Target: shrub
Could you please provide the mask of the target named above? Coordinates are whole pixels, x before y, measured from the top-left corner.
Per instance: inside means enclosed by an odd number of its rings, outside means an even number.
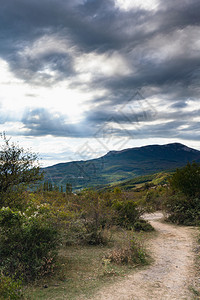
[[[119,225],[126,228],[130,229],[139,218],[141,214],[137,206],[136,202],[135,202],[131,200],[126,201],[122,201],[116,200],[118,201],[114,201],[113,205],[113,209],[117,212],[116,221],[117,225]]]
[[[86,228],[86,231],[84,236],[83,237],[83,242],[90,245],[107,245],[109,241],[111,236],[109,236],[109,234],[106,228],[101,227],[103,226],[96,227],[93,222],[92,222],[85,224]]]
[[[135,231],[143,231],[148,232],[153,231],[155,230],[150,223],[145,220],[139,220],[135,222],[133,227]]]
[[[78,218],[78,222],[81,223],[83,228],[81,230],[76,227],[75,232],[77,228],[79,230],[75,234],[77,237],[77,233],[81,239],[81,242],[86,244],[93,245],[106,244],[109,239],[106,233],[107,233],[106,229],[111,225],[112,215],[112,210],[107,205],[107,201],[105,201],[102,195],[98,192],[91,190],[85,190],[80,194],[78,199],[76,199],[77,203],[80,208],[80,210]]]
[[[4,272],[17,278],[22,276],[25,281],[32,280],[46,274],[51,270],[57,253],[56,250],[59,243],[59,238],[57,230],[49,223],[45,222],[35,215],[31,217],[27,217],[19,211],[13,211],[9,208],[4,208],[0,210],[0,267]]]
[[[169,215],[168,220],[169,220],[178,224],[191,225],[200,225],[200,165],[194,162],[192,164],[188,163],[185,167],[176,170],[176,171],[173,175],[169,180],[171,189],[169,195],[165,201],[164,206],[165,210]]]
[[[106,257],[106,259],[111,260],[109,261],[120,265],[123,264],[127,264],[136,266],[137,265],[142,265],[147,264],[148,260],[148,255],[147,255],[145,250],[141,243],[134,238],[133,239],[132,241],[131,241],[129,246],[117,248],[111,251]]]
[[[86,231],[85,227],[84,226],[83,222],[80,221],[82,220],[74,220],[76,221],[71,221],[69,225],[67,231],[66,229],[65,236],[66,244],[67,246],[79,244],[82,244]]]
[[[168,220],[175,223],[179,224],[190,225],[200,225],[200,199],[198,198],[193,198],[189,199],[186,196],[179,192],[180,193],[173,194],[168,197],[165,203],[165,209],[169,215]]]
[[[2,272],[0,275],[0,299],[8,299],[13,300],[22,299],[24,298],[22,292],[22,284],[21,280],[14,280],[12,277],[4,275]]]
[[[180,191],[189,198],[199,198],[200,196],[200,164],[193,162],[192,164],[188,163],[185,167],[178,169],[176,171],[173,175],[169,181],[172,188],[173,188]]]
[[[142,203],[146,209],[146,211],[151,212],[152,212],[163,209],[162,208],[162,205],[163,199],[165,196],[165,189],[161,187],[154,187],[154,188],[147,191],[145,197],[144,195]]]
[[[109,242],[110,238],[110,237],[107,230],[101,226],[96,227],[93,222],[90,222],[86,223],[84,219],[84,221],[80,219],[73,222],[71,223],[66,233],[66,245],[86,244],[91,245],[105,245]]]
[[[3,145],[0,147],[0,207],[7,205],[15,205],[16,195],[15,196],[16,191],[22,192],[28,184],[36,183],[39,180],[41,180],[43,176],[40,170],[37,160],[38,158],[36,154],[30,152],[30,150],[25,150],[18,145],[10,142],[10,140],[6,138],[5,133],[0,135],[3,141]],[[19,207],[20,202],[16,203]],[[23,202],[21,206],[23,206]]]

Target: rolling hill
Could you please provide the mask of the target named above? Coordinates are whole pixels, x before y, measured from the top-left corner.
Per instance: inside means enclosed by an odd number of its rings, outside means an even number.
[[[153,145],[127,149],[119,151],[109,151],[106,155],[99,158],[85,161],[74,161],[66,163],[61,163],[42,169],[45,173],[45,179],[59,186],[67,183],[71,183],[74,189],[78,189],[95,186],[116,183],[139,176],[157,173],[167,170],[172,170],[185,165],[188,161],[190,162],[195,161],[200,162],[200,151],[188,147],[179,143],[171,143],[173,144],[159,145]]]

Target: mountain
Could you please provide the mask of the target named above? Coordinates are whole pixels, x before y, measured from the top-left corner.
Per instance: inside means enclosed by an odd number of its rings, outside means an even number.
[[[179,143],[171,143],[173,144],[159,145],[153,145],[127,149],[119,151],[109,151],[106,155],[99,158],[85,161],[76,161],[65,163],[61,163],[42,169],[45,173],[45,179],[57,185],[64,185],[67,183],[71,183],[74,189],[78,189],[100,185],[104,185],[118,182],[139,176],[157,173],[166,170],[171,170],[185,165],[188,161],[190,162],[195,161],[200,162],[200,151],[188,147]]]

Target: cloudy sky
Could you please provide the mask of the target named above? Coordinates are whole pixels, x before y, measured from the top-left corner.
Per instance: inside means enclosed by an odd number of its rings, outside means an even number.
[[[180,142],[200,150],[200,90],[199,86],[200,72],[200,0],[194,0],[72,0],[12,0],[2,1],[0,13],[0,131],[4,131],[15,142],[40,154],[43,166],[61,162],[98,157],[109,151],[150,144],[163,144],[173,142]]]

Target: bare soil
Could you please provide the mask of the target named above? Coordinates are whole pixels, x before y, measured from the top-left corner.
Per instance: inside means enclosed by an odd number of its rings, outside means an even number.
[[[144,216],[144,218],[149,220],[152,225],[156,229],[158,233],[155,238],[150,241],[147,246],[152,254],[154,261],[154,263],[144,269],[137,270],[121,280],[121,281],[103,288],[95,295],[90,299],[95,300],[160,300],[175,299],[179,300],[184,299],[200,299],[200,298],[194,298],[194,295],[189,287],[192,286],[195,280],[195,243],[196,229],[192,227],[179,226],[168,224],[161,221],[163,217],[162,212]]]

